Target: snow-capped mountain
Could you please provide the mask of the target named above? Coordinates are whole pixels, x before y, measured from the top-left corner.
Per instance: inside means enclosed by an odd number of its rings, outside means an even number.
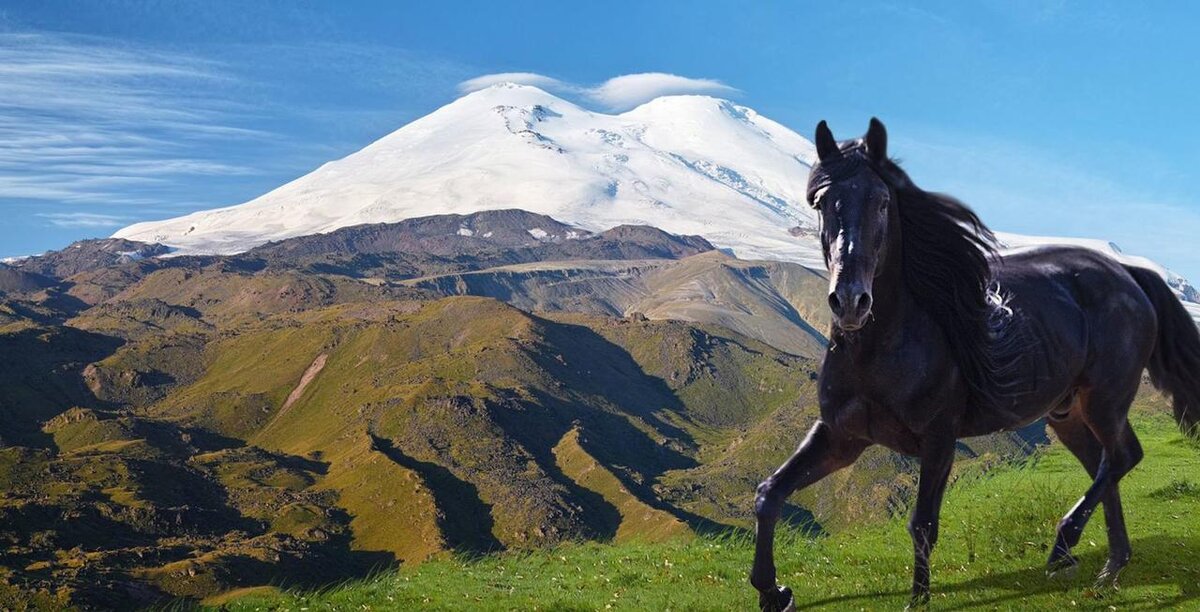
[[[804,193],[815,148],[806,138],[742,105],[706,96],[664,96],[619,115],[589,111],[535,87],[504,83],[473,92],[349,155],[244,204],[128,226],[113,237],[167,245],[179,254],[231,254],[284,238],[329,232],[342,227],[450,213],[467,214],[483,210],[520,209],[543,214],[593,232],[624,224],[645,224],[678,234],[697,235],[743,259],[787,260],[822,268],[815,213],[805,204]],[[1003,234],[1001,240],[1010,247],[1066,242],[1096,249],[1132,263],[1152,267],[1165,276],[1200,321],[1200,297],[1186,281],[1147,259],[1128,256],[1111,243],[1099,240],[1044,238]],[[555,239],[539,228],[528,229],[533,238]]]
[[[548,215],[596,232],[622,224],[648,224],[673,233],[701,235],[742,258],[787,259],[821,265],[813,240],[799,240],[792,234],[815,228],[815,218],[803,198],[814,147],[805,138],[745,107],[706,96],[672,96],[659,98],[618,116],[592,112],[533,87],[502,83],[467,95],[364,148],[247,203],[163,221],[140,223],[120,230],[114,236],[170,245],[182,253],[235,253],[268,241],[328,231],[351,225],[393,221],[425,215],[517,208]]]

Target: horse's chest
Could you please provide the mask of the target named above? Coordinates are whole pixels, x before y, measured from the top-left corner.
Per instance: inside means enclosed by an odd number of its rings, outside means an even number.
[[[919,452],[919,436],[914,430],[905,411],[896,411],[893,406],[862,396],[857,396],[835,406],[831,405],[822,408],[822,419],[837,429],[852,437],[862,439],[891,449],[903,454],[914,455]]]
[[[927,346],[907,343],[885,349],[873,351],[868,358],[855,359],[849,356],[827,360],[825,377],[830,397],[858,398],[894,407],[903,406],[928,393],[931,386],[938,386],[945,383],[949,374],[946,370],[947,362],[931,356]]]
[[[922,433],[928,430],[932,422],[945,416],[943,410],[959,386],[952,370],[947,370],[947,361],[934,359],[919,345],[908,344],[876,353],[870,361],[833,358],[827,360],[822,385],[822,418],[850,435],[887,447],[904,454],[918,454]]]

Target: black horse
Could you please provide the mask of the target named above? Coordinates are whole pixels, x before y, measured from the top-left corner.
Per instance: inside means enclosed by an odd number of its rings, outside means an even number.
[[[789,588],[777,586],[773,554],[773,529],[787,496],[854,462],[867,447],[878,444],[921,460],[917,499],[909,526],[915,553],[911,604],[920,605],[929,600],[929,558],[938,536],[938,515],[959,438],[1018,428],[1045,416],[1063,444],[1077,456],[1094,480],[1083,497],[1060,522],[1048,566],[1051,572],[1076,566],[1072,550],[1097,504],[1104,503],[1110,553],[1099,579],[1112,581],[1129,560],[1131,549],[1123,518],[1117,482],[1141,460],[1143,452],[1126,416],[1146,368],[1155,386],[1173,397],[1175,417],[1186,432],[1195,434],[1200,418],[1200,333],[1179,300],[1156,272],[1123,264],[1105,255],[1084,248],[1044,247],[999,257],[992,234],[969,208],[951,197],[921,190],[888,155],[884,124],[873,118],[864,138],[838,144],[824,121],[817,126],[815,142],[819,160],[811,170],[807,199],[822,217],[821,241],[830,278],[829,304],[834,319],[819,383],[820,418],[794,454],[758,487],[755,505],[757,532],[751,583],[759,591],[762,610],[782,610],[794,604]]]

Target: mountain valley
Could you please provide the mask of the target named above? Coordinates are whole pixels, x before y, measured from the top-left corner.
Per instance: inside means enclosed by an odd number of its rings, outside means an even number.
[[[806,321],[820,319],[825,276],[796,264],[738,260],[715,250],[705,240],[634,226],[591,234],[537,214],[507,210],[350,228],[322,236],[285,240],[231,256],[134,257],[120,253],[157,251],[158,245],[95,240],[6,267],[10,277],[38,279],[5,285],[0,326],[3,443],[0,453],[0,545],[5,549],[0,600],[13,604],[105,606],[207,596],[266,583],[318,586],[392,563],[410,564],[449,553],[538,548],[569,541],[673,538],[750,526],[753,485],[786,456],[815,416],[815,376],[824,336]],[[902,506],[912,479],[909,462],[879,451],[842,475],[797,497],[790,520],[817,530],[842,528]],[[1033,431],[973,441],[962,449],[967,462],[1017,456],[1041,438]],[[112,255],[70,259],[79,250]]]

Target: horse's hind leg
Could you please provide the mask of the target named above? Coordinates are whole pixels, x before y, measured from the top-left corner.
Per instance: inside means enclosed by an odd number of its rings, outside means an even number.
[[[1062,420],[1050,421],[1050,425],[1063,445],[1074,454],[1092,478],[1096,478],[1103,450],[1099,442],[1088,428],[1077,411],[1072,411],[1068,417]],[[1110,550],[1115,549],[1123,543],[1128,544],[1122,529],[1120,533],[1114,532],[1111,520],[1110,499],[1107,497],[1102,500],[1106,510],[1106,521],[1109,525]],[[1075,567],[1076,559],[1067,551],[1055,549],[1056,556],[1051,557],[1050,570],[1056,571]],[[1113,535],[1117,535],[1117,542],[1113,540]],[[1117,507],[1117,516],[1121,514]],[[1123,520],[1119,524],[1123,528]]]
[[[1119,483],[1114,482],[1108,496],[1104,499],[1105,517],[1108,531],[1109,549],[1109,557],[1097,579],[1097,583],[1115,583],[1121,570],[1128,564],[1132,551],[1125,524],[1119,490]],[[1126,422],[1122,441],[1131,469],[1142,459],[1143,453],[1140,443],[1130,425]]]
[[[1061,441],[1076,455],[1093,478],[1093,483],[1084,496],[1059,523],[1056,540],[1047,566],[1051,572],[1074,567],[1077,563],[1070,550],[1078,543],[1086,524],[1098,503],[1104,503],[1110,548],[1110,556],[1100,579],[1114,578],[1129,560],[1130,546],[1125,528],[1118,487],[1119,480],[1141,460],[1141,449],[1126,418],[1133,393],[1128,393],[1119,401],[1104,400],[1084,390],[1067,418],[1051,424]]]
[[[773,551],[774,529],[786,498],[794,492],[816,482],[835,471],[851,464],[867,446],[863,441],[844,438],[822,421],[818,421],[792,456],[758,487],[755,501],[756,525],[756,546],[750,582],[760,592],[760,609],[765,610],[783,610],[792,604],[790,590],[777,586]]]

